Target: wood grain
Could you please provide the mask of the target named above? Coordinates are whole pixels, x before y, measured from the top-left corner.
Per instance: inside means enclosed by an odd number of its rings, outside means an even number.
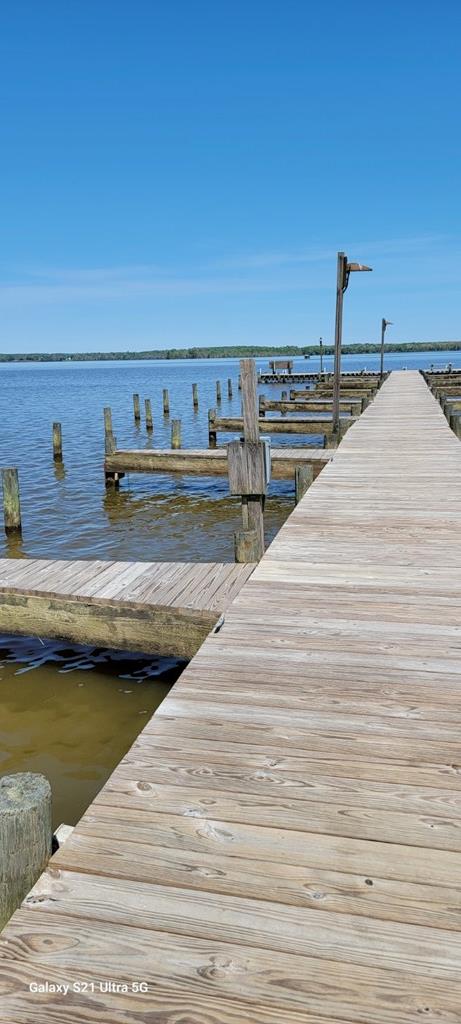
[[[355,1024],[459,1024],[461,1000],[461,543],[461,447],[420,373],[400,371],[390,375],[298,505],[248,580],[226,588],[230,599],[221,630],[209,636],[4,932],[0,954],[0,982],[8,1021],[60,1024],[101,1020],[102,1024]],[[174,604],[194,585],[171,562],[161,575],[99,563],[91,582],[82,568],[60,566],[68,582],[77,571],[72,599],[81,603],[89,586],[95,601],[156,601],[163,586]],[[32,996],[26,986],[35,977],[96,978],[103,972],[117,978],[147,978],[148,995]],[[208,602],[219,592],[221,576],[203,568],[196,584]],[[37,587],[53,586],[53,562],[40,563]],[[0,563],[0,587],[7,588],[14,574],[9,564]],[[28,566],[20,565],[17,586],[32,584]],[[220,449],[207,454],[218,464]]]

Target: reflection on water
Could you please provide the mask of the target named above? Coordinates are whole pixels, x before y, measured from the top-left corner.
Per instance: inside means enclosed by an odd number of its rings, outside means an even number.
[[[0,643],[0,775],[20,771],[40,771],[51,781],[53,795],[54,826],[64,822],[74,824],[94,797],[153,712],[157,708],[184,667],[184,661],[78,646],[71,648],[62,642],[2,636]]]

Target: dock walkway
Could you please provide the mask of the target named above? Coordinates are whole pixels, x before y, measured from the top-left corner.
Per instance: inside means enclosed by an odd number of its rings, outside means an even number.
[[[419,373],[394,371],[295,510],[229,609],[220,632],[208,638],[5,930],[0,975],[4,1020],[18,1024],[89,1024],[417,1024],[460,1024],[461,1004],[461,447]],[[70,985],[69,991],[29,992],[29,984]]]

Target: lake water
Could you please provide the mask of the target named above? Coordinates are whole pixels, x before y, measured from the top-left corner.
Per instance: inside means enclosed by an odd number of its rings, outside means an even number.
[[[171,421],[162,414],[162,388],[170,391],[170,416],[182,419],[183,447],[206,447],[208,443],[207,410],[216,406],[215,381],[222,382],[221,415],[240,415],[240,395],[237,388],[238,359],[208,360],[1,364],[0,415],[0,465],[19,467],[23,523],[22,541],[8,541],[0,528],[0,554],[31,557],[233,561],[233,534],[240,522],[239,500],[228,497],[226,478],[182,477],[176,474],[134,475],[124,478],[118,492],[104,490],[104,469],[103,406],[111,406],[118,447],[170,447]],[[0,774],[28,770],[43,771],[53,785],[55,822],[75,823],[184,667],[173,659],[152,659],[34,639],[0,637]],[[287,482],[272,483],[265,514],[266,540],[270,541],[293,507],[293,486]],[[455,366],[461,362],[460,353],[388,354],[386,368],[444,367],[450,359]],[[132,393],[152,399],[154,434],[134,425]],[[62,466],[52,462],[51,423],[56,420],[62,422],[64,455]],[[378,369],[379,355],[344,356],[343,369]],[[318,359],[294,359],[294,370],[317,370]],[[277,437],[277,443],[313,443],[315,438]],[[199,411],[193,411],[192,383],[199,385]],[[280,394],[282,386],[266,385],[259,390],[274,397]],[[227,378],[233,379],[233,400],[227,398]],[[267,370],[268,359],[257,359],[258,369]],[[332,369],[332,357],[326,357],[323,368]]]

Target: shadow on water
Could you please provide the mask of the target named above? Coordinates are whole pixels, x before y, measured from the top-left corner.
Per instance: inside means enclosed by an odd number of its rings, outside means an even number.
[[[54,825],[75,823],[95,796],[183,670],[184,661],[78,646],[70,648],[64,642],[5,636],[0,636],[0,775],[22,771],[41,771],[52,784]]]

